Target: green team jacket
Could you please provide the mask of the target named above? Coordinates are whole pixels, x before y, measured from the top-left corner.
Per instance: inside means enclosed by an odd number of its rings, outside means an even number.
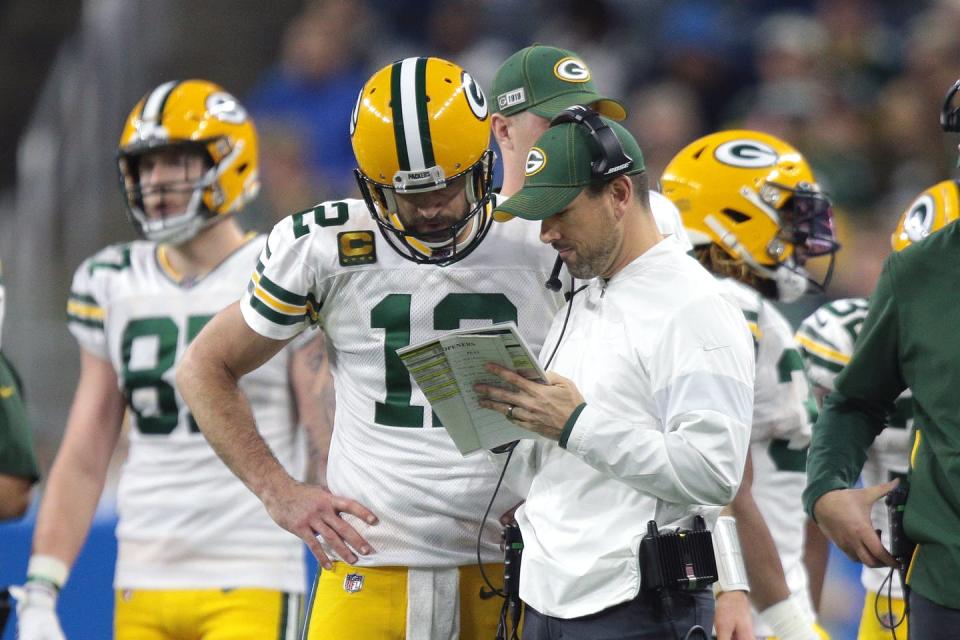
[[[31,430],[20,393],[19,381],[0,351],[0,474],[24,477],[34,482],[40,477],[32,441]]]
[[[960,224],[951,224],[923,241],[887,257],[850,363],[836,379],[836,392],[828,396],[814,430],[807,463],[808,484],[804,493],[804,507],[810,515],[817,499],[830,490],[853,487],[862,468],[868,448],[882,428],[897,396],[908,386],[913,392],[915,411],[915,441],[911,452],[910,491],[905,513],[905,528],[910,538],[918,544],[908,575],[909,584],[921,595],[940,605],[960,609]]]

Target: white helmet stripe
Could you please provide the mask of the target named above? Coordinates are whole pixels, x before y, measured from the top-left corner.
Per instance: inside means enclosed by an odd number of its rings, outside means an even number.
[[[400,88],[405,142],[411,171],[426,170],[424,154],[420,133],[421,129],[418,117],[418,111],[416,81],[416,69],[419,58],[405,58],[401,63],[400,78]]]
[[[145,121],[154,121],[158,123],[162,115],[162,111],[169,95],[178,83],[178,81],[170,81],[159,86],[152,91],[145,101],[141,115],[141,119]]]

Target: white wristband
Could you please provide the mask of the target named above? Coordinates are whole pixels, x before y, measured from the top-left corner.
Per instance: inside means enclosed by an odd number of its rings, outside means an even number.
[[[808,618],[794,594],[759,613],[760,616],[773,630],[778,640],[818,640],[819,637],[814,627],[813,621]]]
[[[719,516],[712,534],[713,547],[718,571],[718,582],[715,586],[721,591],[742,591],[749,592],[749,584],[739,540],[736,529],[736,522],[734,518],[729,516]]]
[[[42,580],[50,583],[54,585],[59,589],[65,584],[69,574],[69,569],[65,563],[59,559],[49,555],[35,554],[30,557],[27,570],[27,580]]]

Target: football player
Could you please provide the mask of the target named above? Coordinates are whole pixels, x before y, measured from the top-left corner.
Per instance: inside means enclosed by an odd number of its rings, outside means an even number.
[[[259,188],[257,136],[251,119],[238,101],[219,86],[203,80],[169,81],[150,91],[131,111],[121,136],[118,158],[121,185],[131,222],[144,240],[107,247],[81,264],[74,277],[68,304],[68,326],[80,345],[81,371],[62,444],[53,466],[38,514],[26,584],[18,594],[19,637],[25,640],[63,638],[55,608],[57,596],[86,537],[127,412],[130,418],[130,449],[119,484],[117,534],[119,545],[115,579],[115,635],[119,638],[296,638],[305,582],[301,543],[274,524],[261,504],[216,457],[181,398],[173,375],[188,344],[217,311],[241,297],[267,238],[243,232],[233,215],[255,196]],[[240,389],[252,406],[261,433],[277,460],[295,476],[301,474],[302,445],[290,387],[309,388],[310,369],[288,348],[245,378]]]
[[[834,301],[824,305],[802,322],[795,336],[819,401],[834,389],[834,380],[852,356],[854,344],[867,314],[868,302],[865,298],[848,298]],[[862,473],[864,486],[881,485],[897,478],[906,479],[910,465],[913,419],[912,394],[907,390],[897,399],[895,412],[889,416],[886,429],[879,434],[871,446]],[[857,640],[885,640],[891,637],[891,626],[902,620],[896,629],[898,637],[906,637],[908,628],[904,612],[905,604],[902,586],[897,575],[890,576],[890,570],[863,566],[860,580],[867,591]],[[902,214],[891,238],[893,251],[900,251],[957,219],[960,199],[956,180],[947,180],[930,187],[919,195]],[[875,502],[870,516],[884,543],[890,542],[889,520],[883,502]]]
[[[757,356],[755,399],[750,451],[740,492],[727,510],[735,516],[751,588],[750,598],[759,614],[754,617],[755,634],[761,638],[775,636],[781,640],[814,639],[826,635],[817,627],[808,591],[807,576],[802,560],[804,518],[800,497],[805,483],[805,452],[810,438],[809,389],[791,327],[771,302],[793,302],[811,286],[822,288],[827,282],[814,280],[804,267],[808,258],[833,255],[838,248],[833,234],[831,204],[818,187],[807,161],[794,148],[773,136],[753,131],[735,130],[715,133],[696,140],[678,153],[667,166],[661,181],[664,194],[677,205],[695,248],[695,256],[723,282],[730,296],[739,303],[756,340]]]
[[[488,577],[498,584],[502,576],[499,516],[521,499],[502,487],[486,521],[482,518],[495,485],[497,471],[484,456],[462,457],[418,390],[394,350],[460,327],[512,320],[536,350],[563,298],[544,288],[555,256],[538,241],[539,226],[519,220],[493,224],[489,105],[483,92],[466,71],[446,60],[424,57],[402,59],[376,72],[361,89],[349,126],[363,199],[328,201],[284,219],[274,227],[243,300],[216,316],[193,343],[178,374],[181,388],[203,431],[222,457],[262,500],[276,521],[305,540],[323,565],[308,613],[309,638],[493,638],[501,603],[480,596],[484,584],[478,554]],[[278,465],[254,430],[255,421],[236,386],[239,377],[257,366],[310,325],[322,325],[328,341],[337,405],[327,476],[330,491],[298,483]]]

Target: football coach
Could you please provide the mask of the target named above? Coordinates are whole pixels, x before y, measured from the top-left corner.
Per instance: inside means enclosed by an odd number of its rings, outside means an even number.
[[[695,516],[719,511],[702,505],[725,505],[734,498],[743,473],[752,413],[754,358],[752,341],[741,311],[723,297],[714,278],[674,242],[664,242],[651,215],[642,152],[633,137],[621,126],[584,107],[572,107],[558,115],[528,153],[523,189],[497,207],[500,212],[541,222],[541,240],[557,250],[572,277],[570,305],[556,316],[540,357],[548,374],[548,384],[537,384],[492,364],[486,366],[509,385],[477,385],[482,404],[543,437],[517,444],[513,472],[532,472],[527,499],[516,515],[525,542],[519,594],[527,605],[524,640],[593,638],[683,638],[697,624],[709,633],[713,619],[713,596],[708,588],[663,594],[641,589],[640,544],[651,520],[662,530],[693,527]]]

